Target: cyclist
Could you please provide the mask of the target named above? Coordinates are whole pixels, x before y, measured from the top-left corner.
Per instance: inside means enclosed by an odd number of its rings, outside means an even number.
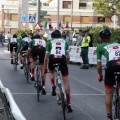
[[[34,71],[36,63],[36,61],[35,56],[36,58],[38,54],[39,56],[39,60],[41,68],[42,74],[42,85],[43,89],[42,90],[42,94],[45,95],[46,94],[45,85],[45,77],[43,73],[43,72],[47,73],[46,72],[46,70],[44,71],[43,70],[44,66],[44,59],[46,50],[45,46],[46,48],[46,44],[45,40],[43,40],[41,36],[38,34],[37,34],[32,38],[34,39],[30,42],[29,47],[27,52],[28,56],[30,53],[30,61],[31,65],[30,63],[31,71],[31,80],[34,81]]]
[[[60,67],[63,79],[63,81],[65,88],[67,100],[68,108],[68,112],[72,112],[73,110],[70,104],[71,104],[70,95],[70,87],[68,79],[68,71],[67,60],[68,62],[70,58],[69,53],[68,43],[65,39],[61,38],[61,34],[59,30],[56,30],[52,32],[51,36],[53,39],[48,42],[46,48],[46,53],[44,61],[45,65],[44,65],[46,70],[47,68],[47,63],[49,60],[48,66],[50,74],[50,79],[52,86],[52,96],[55,96],[56,94],[56,88],[54,78],[54,66],[52,66],[56,63],[60,63]]]
[[[13,47],[16,47],[15,50],[16,53],[17,51],[17,46],[18,48],[17,41],[18,41],[17,36],[18,35],[14,34],[12,39],[11,37],[8,42],[8,46],[10,49],[11,62],[12,65],[13,63]]]
[[[23,69],[22,54],[23,54],[22,51],[26,51],[28,48],[29,44],[31,40],[30,37],[29,39],[26,33],[22,33],[21,35],[22,39],[19,40],[17,53],[21,53],[19,54],[21,66],[20,69]],[[28,57],[30,56],[27,56],[28,60],[29,58]]]
[[[114,76],[114,72],[120,72],[120,53],[119,55],[120,51],[120,44],[116,42],[111,42],[111,31],[107,28],[106,28],[101,31],[100,30],[99,37],[101,38],[102,44],[100,44],[97,48],[97,70],[99,75],[98,80],[100,83],[103,79],[102,70],[102,64],[101,59],[103,54],[105,56],[107,60],[105,72],[105,87],[106,91],[105,100],[107,115],[107,120],[113,120],[112,117],[112,97],[114,86],[115,80]]]

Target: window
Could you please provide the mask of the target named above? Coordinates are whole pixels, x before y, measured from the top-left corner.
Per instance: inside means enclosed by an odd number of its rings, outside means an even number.
[[[63,1],[63,8],[66,9],[70,9],[71,7],[71,1]]]
[[[63,19],[64,22],[69,22],[70,24],[71,18],[70,16],[64,16]]]
[[[10,20],[15,21],[19,20],[18,19],[18,15],[16,14],[10,14]]]
[[[98,17],[98,23],[103,22],[105,22],[105,17]]]
[[[81,23],[88,23],[89,21],[89,17],[87,16],[81,16]]]
[[[79,3],[79,9],[84,8],[86,8],[86,3]]]

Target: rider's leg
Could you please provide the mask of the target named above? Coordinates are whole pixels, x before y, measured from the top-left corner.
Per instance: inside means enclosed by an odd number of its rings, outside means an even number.
[[[20,69],[23,69],[23,65],[22,56],[22,52],[20,52],[19,55],[20,65],[21,65]]]

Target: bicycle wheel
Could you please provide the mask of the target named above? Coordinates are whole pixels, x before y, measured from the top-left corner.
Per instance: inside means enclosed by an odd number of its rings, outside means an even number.
[[[39,103],[40,98],[39,100],[42,88],[41,77],[41,71],[39,65],[36,65],[35,72],[36,72],[35,75],[36,84],[37,94],[37,99]]]
[[[64,120],[66,120],[66,105],[65,100],[64,93],[61,87],[59,85],[59,92],[60,90],[59,99],[61,102],[60,106],[61,104],[62,113],[63,111],[63,116]]]
[[[115,119],[119,119],[120,118],[119,115],[119,83],[117,82],[113,95],[113,118]]]
[[[16,56],[14,51],[13,55],[14,53],[13,58],[13,67],[16,72],[17,70],[17,61]]]

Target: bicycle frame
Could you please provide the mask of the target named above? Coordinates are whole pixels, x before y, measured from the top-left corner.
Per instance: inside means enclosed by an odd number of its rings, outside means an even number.
[[[13,65],[15,72],[17,69],[17,61],[15,49],[17,47],[13,47]]]

